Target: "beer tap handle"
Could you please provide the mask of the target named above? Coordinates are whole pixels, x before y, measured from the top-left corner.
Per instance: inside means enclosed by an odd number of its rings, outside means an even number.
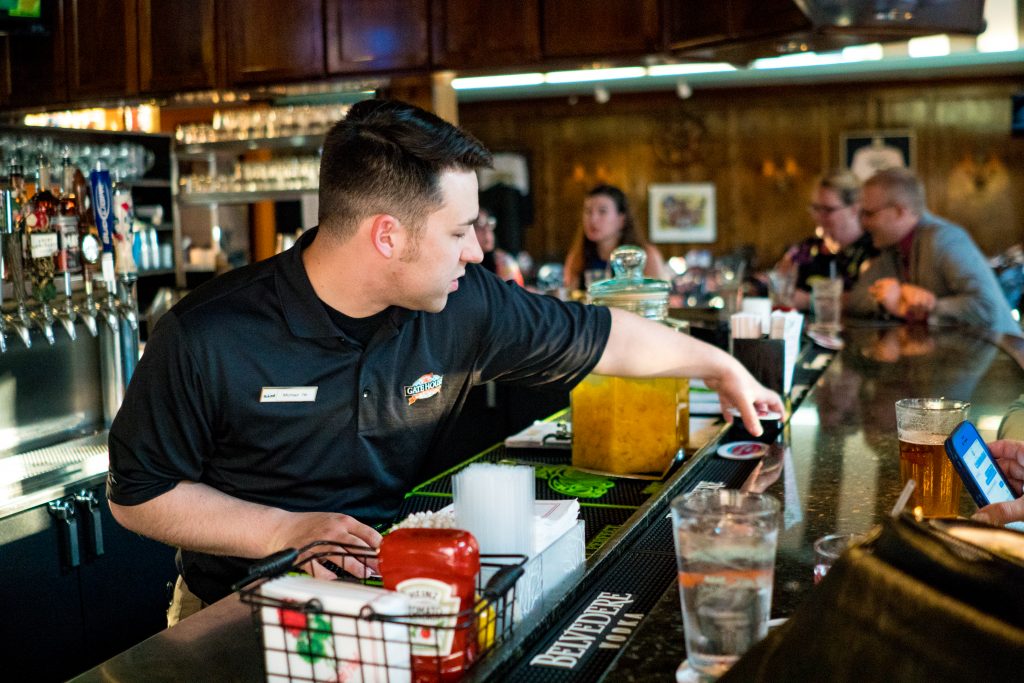
[[[33,312],[29,315],[43,333],[47,341],[51,346],[55,344],[55,338],[53,330],[53,324],[54,320],[52,312],[47,304],[42,304],[39,312]]]
[[[55,315],[65,329],[71,340],[74,341],[78,338],[75,327],[76,316],[72,300],[72,294],[70,273],[65,271],[63,275],[65,295],[62,310],[55,311]]]

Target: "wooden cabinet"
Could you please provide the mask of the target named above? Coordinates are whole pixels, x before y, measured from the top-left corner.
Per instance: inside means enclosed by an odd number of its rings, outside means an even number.
[[[101,484],[0,520],[0,592],[4,597],[5,618],[0,623],[0,636],[4,643],[6,680],[30,681],[65,680],[143,640],[166,626],[167,584],[175,579],[174,549],[125,530],[112,519],[105,495],[105,486]]]
[[[810,22],[791,0],[723,0],[713,3],[707,3],[700,0],[664,0],[664,25],[666,47],[676,49],[751,38],[807,28]]]
[[[65,5],[64,0],[42,0],[40,7],[41,14],[39,22],[27,21],[19,26],[14,23],[18,20],[11,19],[9,31],[0,36],[0,105],[11,107],[23,107],[64,101],[68,98],[64,39]]]
[[[226,81],[229,86],[241,86],[320,77],[325,74],[323,0],[294,0],[284,3],[277,0],[218,0],[218,22],[221,33],[221,42],[225,50]]]
[[[544,0],[542,19],[542,55],[551,58],[574,57],[608,57],[655,52],[660,48],[659,0],[603,0],[599,3],[588,0]]]
[[[477,68],[536,63],[540,58],[540,28],[538,0],[523,0],[519,2],[478,2],[474,0],[434,0],[432,7],[432,30],[433,64],[440,68]]]
[[[136,3],[122,0],[68,0],[66,39],[69,98],[76,99],[118,97],[138,92],[137,20]]]
[[[138,31],[140,88],[142,92],[172,92],[178,90],[212,88],[216,86],[216,33],[214,19],[215,0],[194,0],[172,3],[161,0],[138,0]]]
[[[345,73],[390,70],[420,69],[429,66],[429,0],[327,0],[325,10],[326,24],[327,68],[330,73]]]

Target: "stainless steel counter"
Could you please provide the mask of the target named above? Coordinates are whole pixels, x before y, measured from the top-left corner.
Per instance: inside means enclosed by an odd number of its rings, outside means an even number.
[[[54,446],[0,458],[0,520],[10,516],[104,481],[108,467],[107,432],[103,431],[64,442]]]

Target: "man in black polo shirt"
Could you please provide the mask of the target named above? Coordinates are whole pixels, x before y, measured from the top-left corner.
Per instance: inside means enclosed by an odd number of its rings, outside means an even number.
[[[288,252],[217,278],[182,300],[156,327],[111,429],[108,492],[112,514],[127,528],[181,548],[178,595],[192,593],[205,603],[221,598],[244,573],[248,560],[324,538],[376,548],[381,537],[370,525],[391,520],[404,493],[423,478],[435,449],[445,441],[472,385],[492,381],[572,386],[591,371],[612,375],[701,377],[718,390],[726,407],[738,407],[749,430],[760,433],[755,409],[783,410],[778,396],[761,386],[728,354],[624,311],[565,303],[508,285],[476,265],[483,258],[472,226],[478,215],[476,169],[490,165],[491,155],[476,139],[421,109],[395,102],[369,101],[357,104],[326,136],[321,164],[319,228],[307,232]]]

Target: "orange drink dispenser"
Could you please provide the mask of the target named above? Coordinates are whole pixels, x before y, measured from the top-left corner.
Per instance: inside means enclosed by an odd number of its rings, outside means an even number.
[[[576,468],[618,475],[661,476],[687,444],[689,429],[688,380],[673,378],[636,379],[590,374],[571,393],[573,431],[572,464]],[[625,245],[615,249],[610,257],[614,278],[593,283],[588,292],[588,303],[625,309],[647,318],[660,321],[685,333],[687,324],[667,318],[670,285],[667,281],[643,277],[646,252],[640,247]]]

